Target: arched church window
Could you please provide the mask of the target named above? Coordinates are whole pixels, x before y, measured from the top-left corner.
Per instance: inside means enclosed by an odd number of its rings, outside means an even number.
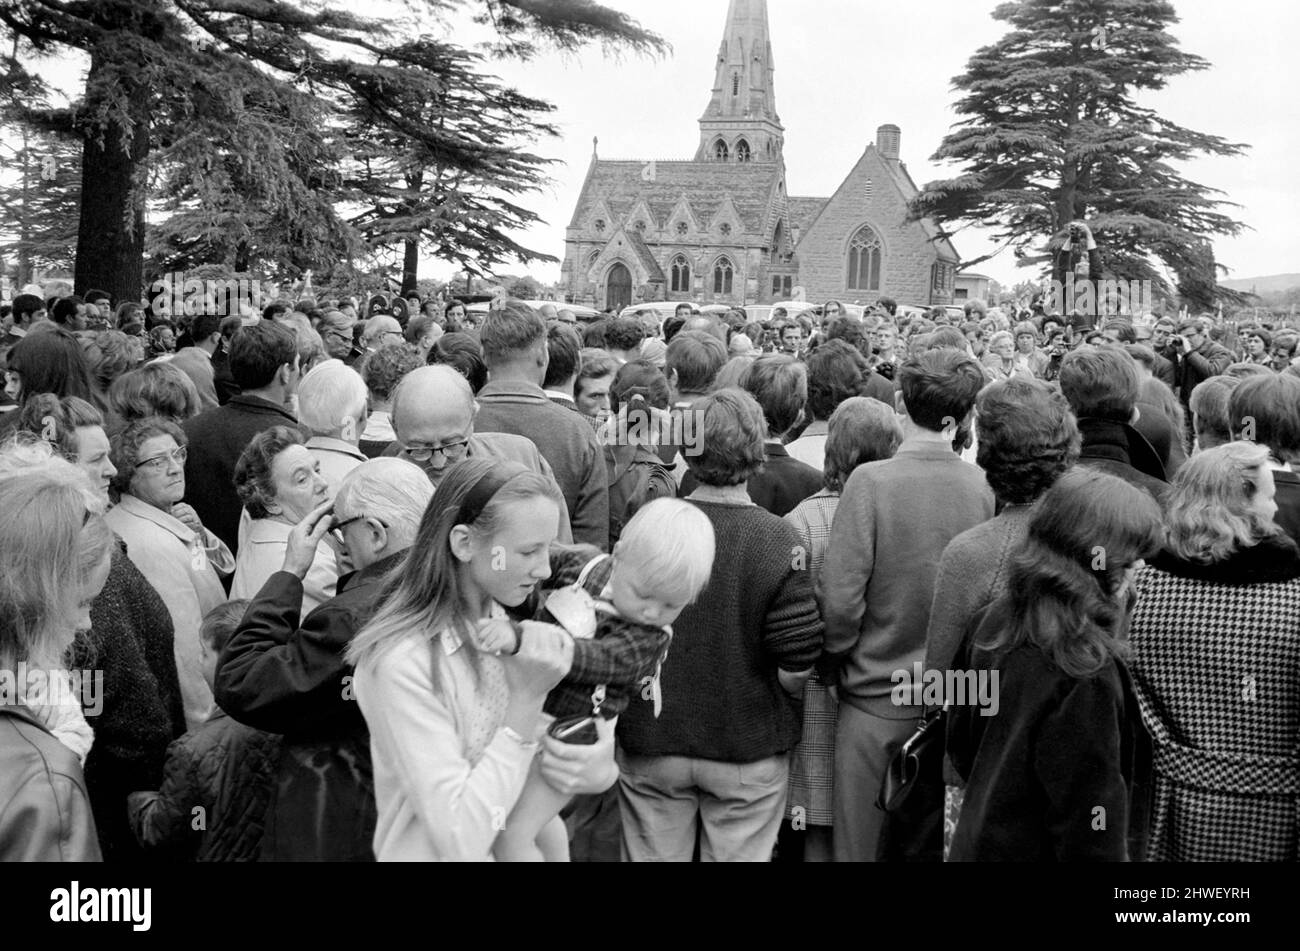
[[[714,295],[731,295],[733,286],[734,266],[728,258],[724,257],[718,259],[714,267]]]
[[[673,292],[689,293],[691,278],[689,261],[683,256],[679,255],[673,259],[670,269],[670,287]]]
[[[846,285],[849,290],[875,291],[880,289],[880,279],[882,244],[878,234],[869,226],[863,226],[853,237],[850,243],[848,256]]]
[[[688,224],[685,222],[678,222],[675,229],[678,236],[685,236],[688,231]]]
[[[742,139],[736,144],[736,158],[737,162],[746,162],[750,161],[751,155],[750,147],[746,140]]]
[[[738,95],[739,89],[740,77],[739,73],[733,73],[732,82],[732,95],[734,96]]]
[[[725,142],[720,139],[714,144],[714,156],[716,161],[727,161],[729,157],[729,151]]]
[[[592,251],[587,260],[587,267],[590,268],[595,264],[600,255],[600,251]]]

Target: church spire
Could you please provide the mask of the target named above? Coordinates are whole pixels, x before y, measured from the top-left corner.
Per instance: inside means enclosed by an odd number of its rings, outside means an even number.
[[[766,0],[729,0],[726,25],[716,64],[715,81],[710,102],[700,121],[701,138],[696,160],[755,161],[776,161],[780,159],[784,131],[775,107],[774,72]]]

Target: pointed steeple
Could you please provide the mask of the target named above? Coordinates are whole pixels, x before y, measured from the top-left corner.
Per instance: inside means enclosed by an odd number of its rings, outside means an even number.
[[[766,0],[729,0],[726,25],[716,64],[715,81],[710,102],[700,121],[701,137],[696,160],[772,162],[780,160],[783,141],[783,129],[775,106],[774,71]]]

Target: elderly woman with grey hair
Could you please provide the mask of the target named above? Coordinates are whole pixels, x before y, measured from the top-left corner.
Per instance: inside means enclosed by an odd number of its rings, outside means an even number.
[[[801,546],[797,555],[804,560],[813,585],[824,562],[832,522],[843,486],[858,465],[892,457],[903,439],[902,427],[895,409],[876,399],[853,396],[840,403],[830,415],[825,442],[823,488],[799,504],[784,518],[797,530]],[[802,736],[792,755],[786,813],[792,825],[784,830],[781,851],[783,859],[798,848],[799,838],[793,835],[802,829],[803,860],[809,862],[832,862],[831,837],[835,736],[838,705],[827,684],[816,671],[804,687]]]
[[[1014,336],[1009,331],[999,330],[991,336],[982,362],[986,374],[992,382],[1005,381],[1018,376],[1033,377],[1033,371],[1017,360]]]
[[[212,695],[203,673],[199,635],[202,617],[227,599],[221,579],[236,567],[229,548],[202,524],[195,510],[183,501],[186,488],[185,466],[187,439],[180,427],[169,420],[155,417],[134,421],[112,439],[111,461],[116,470],[110,485],[118,502],[105,517],[111,529],[125,542],[128,556],[162,598],[173,621],[176,666],[187,729],[196,729],[211,713]]]
[[[284,735],[280,764],[263,843],[263,859],[279,861],[371,861],[376,817],[368,728],[351,693],[352,669],[343,658],[348,644],[375,611],[385,581],[412,544],[422,516],[435,491],[421,468],[399,458],[383,458],[362,463],[343,480],[332,505],[318,505],[291,530],[280,570],[272,573],[257,593],[219,659],[214,682],[218,703],[231,717],[258,729]],[[342,538],[353,571],[338,578],[338,595],[304,616],[301,608],[305,579],[322,538],[330,531]]]
[[[234,473],[235,488],[247,514],[240,524],[238,552],[230,593],[232,599],[252,598],[283,561],[293,527],[317,507],[329,501],[333,494],[320,464],[306,446],[298,429],[277,425],[254,436],[237,461]],[[317,545],[304,585],[302,609],[307,612],[333,597],[340,570],[335,541],[323,538]]]
[[[330,359],[312,368],[301,380],[298,391],[299,425],[312,433],[305,446],[320,465],[321,472],[333,492],[346,475],[368,459],[359,448],[360,439],[365,427],[368,413],[368,391],[362,377],[354,370],[337,359]]]

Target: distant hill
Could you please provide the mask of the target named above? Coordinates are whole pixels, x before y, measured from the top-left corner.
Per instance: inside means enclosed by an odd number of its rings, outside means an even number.
[[[1289,290],[1295,287],[1300,287],[1300,273],[1283,274],[1226,280],[1219,282],[1224,286],[1233,290],[1248,292],[1252,291],[1261,295]]]

